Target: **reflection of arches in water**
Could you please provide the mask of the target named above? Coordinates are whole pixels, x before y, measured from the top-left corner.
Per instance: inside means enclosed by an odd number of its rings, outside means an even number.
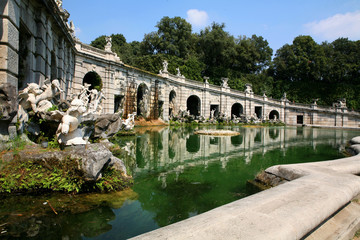
[[[140,116],[147,117],[148,107],[148,96],[149,90],[145,83],[143,83],[139,85],[137,92],[137,115]]]
[[[219,143],[219,137],[210,137],[210,144],[214,145],[218,145]]]
[[[147,147],[148,145],[145,137],[143,136],[136,139],[136,163],[138,168],[144,168],[146,165],[146,157],[148,150],[147,152]]]
[[[186,141],[186,150],[190,153],[195,153],[199,151],[200,149],[200,139],[199,135],[193,134],[194,135],[190,135],[188,139]]]
[[[270,138],[274,139],[274,140],[278,138],[279,136],[279,129],[276,129],[272,128],[274,129],[269,129],[269,134]]]
[[[234,114],[236,117],[240,117],[241,114],[243,114],[243,107],[240,103],[236,103],[232,105],[231,111],[231,115],[232,119]]]
[[[278,120],[279,118],[279,112],[275,110],[272,110],[269,114],[269,119],[272,120],[276,120],[274,119]]]
[[[102,82],[101,78],[98,73],[97,73],[94,71],[90,71],[84,76],[83,81],[83,86],[85,83],[90,84],[89,90],[95,89],[99,91],[102,89]]]
[[[259,131],[258,130],[254,139],[255,142],[261,142],[261,132]]]
[[[233,146],[240,146],[243,142],[243,137],[240,135],[235,135],[237,136],[232,136],[231,138],[231,142]]]
[[[199,96],[193,95],[187,99],[187,110],[190,111],[190,114],[196,116],[200,116],[200,110],[201,104]]]
[[[176,103],[176,92],[173,90],[172,90],[169,95],[169,116],[172,116],[177,114],[176,111],[175,107]]]

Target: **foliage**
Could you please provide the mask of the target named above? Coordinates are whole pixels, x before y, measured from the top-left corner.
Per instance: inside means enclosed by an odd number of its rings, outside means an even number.
[[[20,150],[23,150],[27,143],[21,136],[22,135],[18,135],[13,139],[11,140],[9,145],[8,150],[13,150],[14,154],[18,154],[16,153]]]
[[[47,112],[56,111],[54,110],[59,110],[57,105],[53,105],[51,108],[47,109]]]
[[[78,165],[81,164],[81,160],[69,158],[62,162],[54,160],[42,160],[26,161],[22,162],[17,160],[11,162],[2,167],[2,171],[0,173],[0,193],[29,192],[56,191],[61,192],[76,193],[90,191],[108,191],[121,190],[131,185],[132,184],[132,180],[126,177],[119,171],[110,168],[104,170],[102,178],[95,182],[86,182],[83,175],[83,172],[79,170]]]
[[[323,104],[330,105],[338,99],[343,98],[347,98],[348,107],[355,109],[360,109],[359,87],[360,85],[360,74],[358,70],[360,66],[360,41],[354,42],[344,38],[340,38],[331,43],[324,42],[320,45],[315,42],[310,36],[297,36],[294,40],[292,45],[285,45],[277,51],[271,70],[274,81],[274,88],[276,93],[276,97],[280,97],[283,92],[287,92],[288,100],[307,103],[311,103],[314,98],[319,98],[318,103]]]
[[[103,177],[96,182],[93,188],[98,191],[102,192],[119,191],[124,189],[133,184],[133,180],[132,179],[124,178],[121,172],[117,170],[109,168],[107,168],[103,173]]]
[[[346,98],[348,107],[352,109],[360,110],[360,48],[360,41],[351,41],[346,38],[339,38],[331,43],[325,42],[319,44],[315,42],[311,36],[297,36],[291,44],[286,44],[277,50],[273,59],[273,51],[266,40],[262,36],[252,35],[251,37],[243,36],[234,37],[226,31],[224,23],[214,23],[197,33],[192,33],[191,25],[184,19],[177,17],[164,17],[156,24],[157,31],[146,34],[141,42],[133,42],[127,43],[125,37],[121,34],[111,34],[113,41],[112,50],[117,53],[124,62],[138,68],[157,74],[162,68],[162,61],[167,60],[169,64],[168,69],[170,73],[176,74],[176,68],[180,69],[181,73],[188,79],[202,81],[205,76],[209,77],[209,83],[220,85],[223,77],[229,78],[228,84],[231,88],[243,91],[245,83],[251,83],[255,94],[261,95],[265,92],[268,96],[275,98],[281,98],[285,91],[289,100],[306,103],[312,103],[314,98],[318,98],[318,104],[330,105],[340,98]],[[103,50],[106,43],[105,36],[100,36],[90,44]]]

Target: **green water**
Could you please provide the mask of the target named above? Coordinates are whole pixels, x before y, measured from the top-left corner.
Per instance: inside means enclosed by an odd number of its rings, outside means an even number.
[[[137,136],[117,139],[117,143],[128,153],[123,157],[134,176],[135,183],[132,189],[120,193],[83,195],[73,196],[67,195],[27,196],[2,197],[0,209],[0,238],[63,239],[126,239],[190,217],[247,196],[256,192],[254,188],[247,184],[258,172],[272,165],[328,160],[343,157],[342,151],[347,141],[360,133],[355,131],[288,127],[264,128],[252,128],[226,127],[241,133],[237,136],[217,137],[194,135],[194,128],[166,128],[137,128]],[[45,202],[47,199],[58,212],[57,216]]]

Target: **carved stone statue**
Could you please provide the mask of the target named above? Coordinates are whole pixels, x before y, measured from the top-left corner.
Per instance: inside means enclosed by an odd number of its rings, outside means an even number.
[[[222,79],[222,87],[226,88],[230,87],[228,85],[228,80],[230,79],[226,78],[222,78],[221,81]]]
[[[246,90],[245,88],[245,93],[249,94],[253,94],[252,85],[250,84],[245,84]]]
[[[112,49],[112,38],[110,36],[106,36],[105,38],[106,40],[105,51],[110,52],[112,52],[111,47]]]
[[[86,112],[86,108],[83,102],[79,99],[75,99],[71,102],[71,106],[66,113],[62,118],[60,123],[56,132],[57,138],[59,143],[67,146],[74,145],[81,145],[86,143],[82,136],[82,131],[78,127],[81,122],[81,116]]]
[[[56,3],[59,8],[62,8],[62,0],[55,0]]]
[[[204,77],[205,83],[205,84],[209,84],[208,79],[209,81],[209,77],[204,76],[206,77]]]
[[[128,115],[128,117],[123,123],[125,132],[126,131],[128,131],[133,129],[135,125],[135,119],[134,119],[136,115],[136,112],[133,113]]]
[[[37,96],[44,92],[40,89],[40,88],[38,84],[34,83],[30,83],[26,88],[19,92],[19,96],[18,97],[20,100],[19,105],[25,110],[27,110],[31,108],[34,112],[37,112],[37,105],[36,96]]]
[[[163,68],[162,73],[168,73],[168,63],[165,59],[163,62]]]
[[[282,100],[287,100],[287,95],[285,91],[282,98]]]
[[[215,111],[217,110],[213,109],[210,111],[210,119],[213,119],[215,114]]]

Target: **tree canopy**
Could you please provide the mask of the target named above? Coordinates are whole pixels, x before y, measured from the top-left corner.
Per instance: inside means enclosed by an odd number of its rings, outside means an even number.
[[[319,104],[331,105],[337,99],[346,98],[348,107],[352,109],[360,110],[360,41],[352,41],[346,38],[340,38],[330,43],[326,42],[319,44],[310,36],[297,36],[291,44],[286,44],[276,51],[273,57],[273,50],[262,36],[252,35],[251,37],[243,36],[236,37],[227,32],[225,24],[214,23],[197,33],[192,33],[191,24],[179,17],[163,17],[156,25],[157,31],[146,34],[141,42],[134,41],[128,43],[122,34],[112,34],[112,51],[118,54],[124,63],[158,74],[164,60],[168,61],[169,65],[168,69],[170,73],[176,74],[176,68],[179,68],[181,72],[186,78],[202,82],[205,76],[210,77],[210,83],[221,85],[221,77],[229,77],[229,87],[243,91],[245,83],[251,83],[256,94],[266,93],[269,97],[280,98],[285,91],[289,100],[299,102],[310,103],[316,98]],[[103,49],[106,43],[105,36],[101,36],[90,42],[92,46]]]

